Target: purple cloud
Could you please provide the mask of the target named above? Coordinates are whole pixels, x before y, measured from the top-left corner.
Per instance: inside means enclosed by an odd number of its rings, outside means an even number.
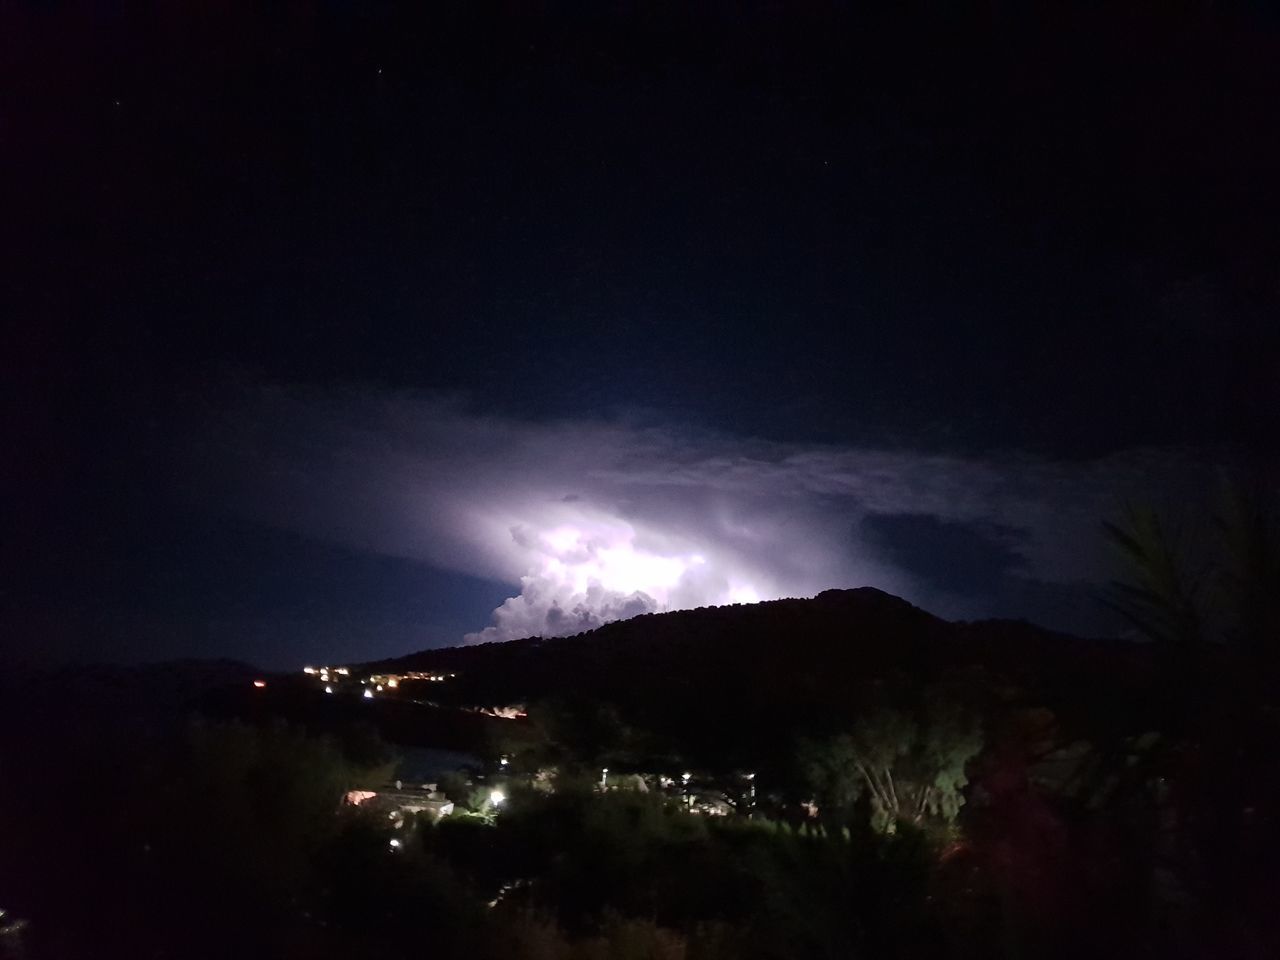
[[[513,596],[492,612],[489,624],[466,636],[469,642],[570,634],[637,613],[813,594],[830,587],[872,584],[954,617],[1006,612],[982,608],[988,598],[951,595],[938,586],[949,578],[916,576],[875,536],[860,536],[867,518],[909,515],[934,517],[940,530],[966,525],[1001,529],[1018,561],[1008,573],[1033,585],[1084,585],[1107,578],[1096,551],[1096,529],[1125,496],[1149,491],[1152,478],[1194,477],[1195,460],[1159,450],[1133,450],[1090,462],[1057,462],[1016,453],[968,457],[921,452],[787,444],[683,429],[592,419],[537,422],[475,414],[457,402],[365,389],[342,392],[256,386],[229,390],[200,431],[189,472],[193,493],[228,503],[256,520],[374,552],[425,560],[439,567],[512,584]]]

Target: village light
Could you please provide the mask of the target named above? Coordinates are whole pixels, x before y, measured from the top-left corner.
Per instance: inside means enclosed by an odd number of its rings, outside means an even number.
[[[398,849],[401,845],[401,841],[396,838],[392,838],[389,842],[389,846],[393,849]]]
[[[331,694],[334,692],[332,686],[326,685],[323,691],[327,694]]]
[[[607,778],[609,771],[608,767],[602,768],[601,787],[607,787]]]
[[[266,684],[264,680],[254,680],[252,685],[256,688],[265,688]]]
[[[374,697],[374,693],[372,689],[367,688],[364,690],[363,697],[366,699],[371,699]]]
[[[501,789],[495,789],[491,791],[489,799],[495,807],[501,805],[505,800],[505,795]]]
[[[316,674],[316,668],[309,666],[305,666],[303,670],[304,674],[312,675]]]

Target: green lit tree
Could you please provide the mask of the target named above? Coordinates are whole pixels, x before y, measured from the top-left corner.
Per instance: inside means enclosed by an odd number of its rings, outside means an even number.
[[[827,817],[849,819],[862,802],[869,807],[870,825],[878,832],[893,833],[901,822],[922,826],[952,824],[964,803],[963,788],[967,785],[966,764],[981,751],[982,737],[977,722],[953,705],[943,702],[917,716],[889,707],[870,713],[849,732],[821,741],[805,741],[800,748],[802,773]]]

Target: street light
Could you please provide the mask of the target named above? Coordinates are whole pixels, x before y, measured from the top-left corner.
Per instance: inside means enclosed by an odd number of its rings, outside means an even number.
[[[505,795],[501,789],[495,789],[490,792],[489,799],[493,806],[499,806],[506,800]]]

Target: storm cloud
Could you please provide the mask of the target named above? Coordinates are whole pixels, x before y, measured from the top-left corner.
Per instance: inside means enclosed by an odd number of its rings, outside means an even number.
[[[571,634],[639,613],[815,594],[826,588],[872,585],[951,617],[1028,616],[1071,630],[1092,626],[1078,602],[1108,575],[1096,531],[1127,497],[1148,497],[1158,476],[1163,490],[1198,481],[1196,460],[1167,450],[1134,450],[1091,461],[1054,461],[1018,453],[965,455],[781,443],[625,418],[537,421],[477,413],[462,402],[362,387],[339,391],[256,385],[230,387],[204,409],[185,473],[187,494],[225,504],[253,520],[371,553],[410,558],[444,569],[510,584],[512,595],[464,638],[470,642]]]

